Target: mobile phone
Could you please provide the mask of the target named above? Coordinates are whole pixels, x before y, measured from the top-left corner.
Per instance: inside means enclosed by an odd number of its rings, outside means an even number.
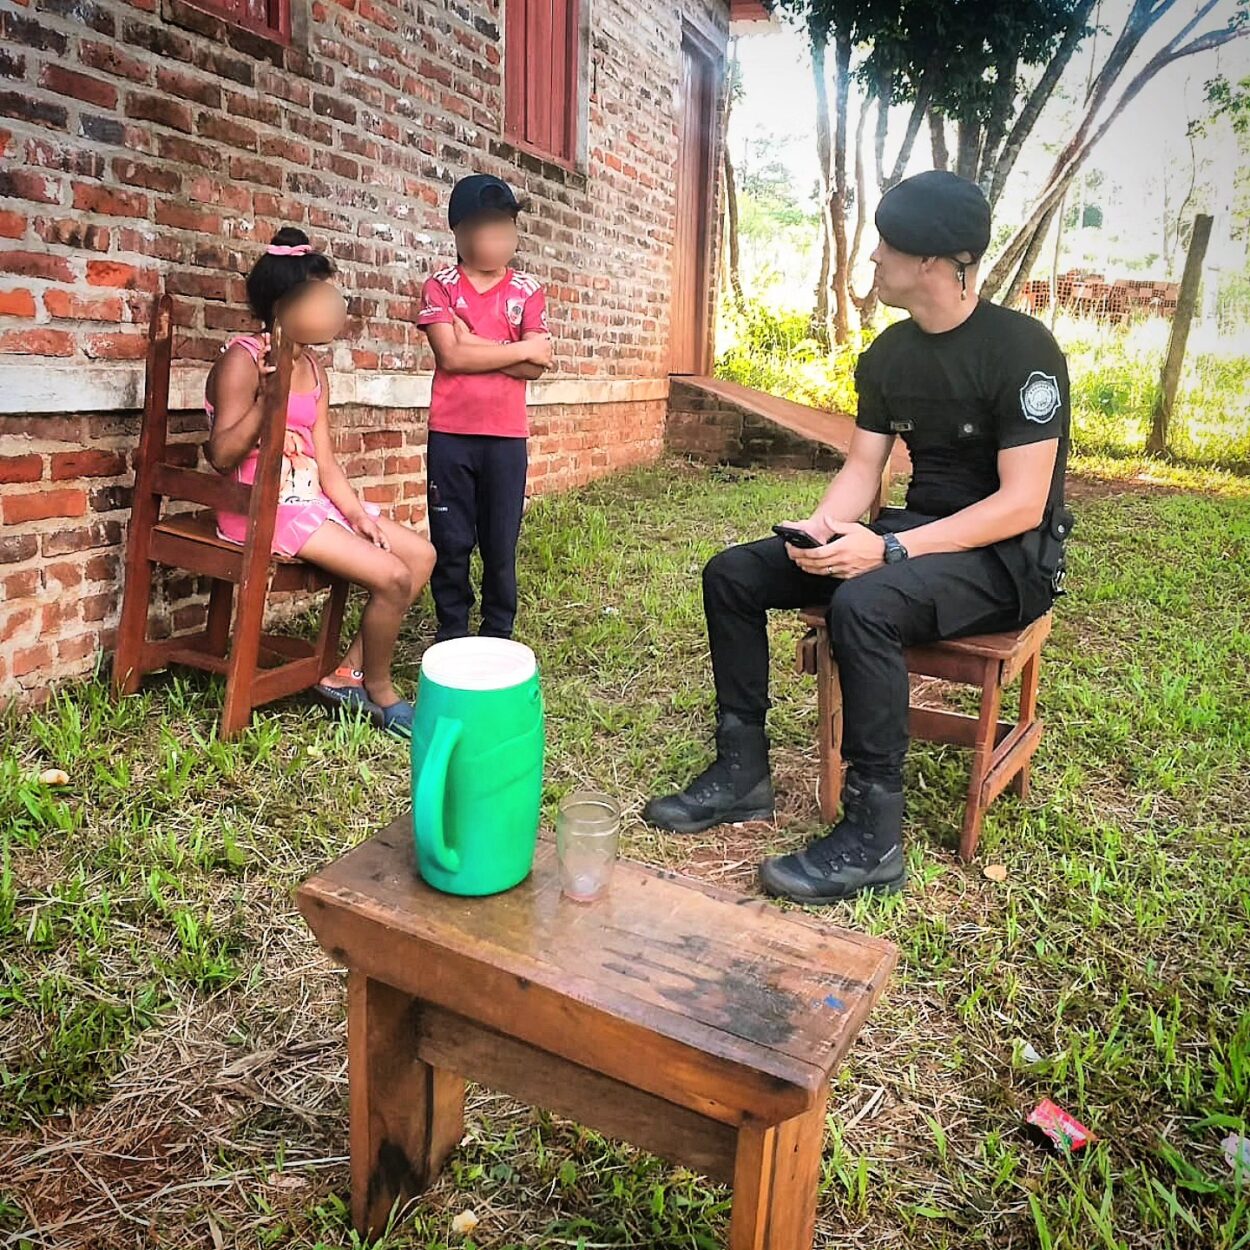
[[[793,546],[802,549],[814,549],[825,545],[805,530],[783,524],[772,526],[772,532]]]

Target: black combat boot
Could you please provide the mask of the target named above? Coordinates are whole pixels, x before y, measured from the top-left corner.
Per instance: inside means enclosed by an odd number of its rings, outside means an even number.
[[[864,891],[890,894],[902,889],[906,876],[901,834],[903,807],[902,783],[864,782],[849,772],[843,788],[843,818],[829,833],[800,852],[765,860],[760,867],[760,880],[768,894],[801,903],[822,903],[848,898]]]
[[[769,767],[768,742],[763,725],[745,721],[730,712],[719,718],[716,734],[717,756],[714,762],[680,793],[651,799],[643,809],[643,819],[649,824],[678,833],[693,834],[721,824],[772,819],[774,815],[774,796]]]

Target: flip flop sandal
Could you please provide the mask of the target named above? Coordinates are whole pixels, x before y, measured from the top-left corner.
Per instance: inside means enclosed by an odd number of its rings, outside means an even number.
[[[375,726],[392,735],[406,740],[411,737],[415,707],[410,701],[400,700],[394,704],[384,707],[372,703],[368,705],[369,715]]]
[[[314,695],[330,708],[341,711],[367,710],[372,706],[363,685],[363,671],[344,666],[335,670],[333,676],[356,683],[348,686],[329,686],[320,681],[314,688]]]

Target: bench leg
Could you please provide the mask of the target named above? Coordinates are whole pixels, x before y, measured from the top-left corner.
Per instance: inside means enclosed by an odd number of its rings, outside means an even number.
[[[416,1059],[419,1003],[406,994],[353,970],[348,981],[348,1021],[351,1179],[353,1224],[362,1237],[380,1236],[396,1203],[402,1204],[429,1187],[463,1135],[464,1079]]]
[[[842,747],[842,700],[838,670],[832,656],[828,631],[822,627],[817,633],[818,757],[819,763],[818,796],[821,819],[825,824],[832,824],[836,820],[841,798],[843,776]]]
[[[1040,652],[1035,652],[1022,669],[1019,714],[1018,722],[1022,725],[1030,725],[1036,720],[1038,691],[1040,671]],[[1027,800],[1030,787],[1031,754],[1012,780],[1011,787],[1014,793],[1022,800]]]
[[[747,1125],[739,1129],[736,1155],[729,1250],[810,1250],[814,1236],[825,1119],[826,1098],[822,1097],[808,1113],[774,1126]]]

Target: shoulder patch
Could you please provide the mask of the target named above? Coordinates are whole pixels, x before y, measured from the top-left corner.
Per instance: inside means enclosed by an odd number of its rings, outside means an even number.
[[[458,267],[454,266],[450,266],[437,272],[433,275],[434,279],[444,285],[449,285],[457,280],[459,273]]]
[[[514,272],[511,281],[511,285],[522,292],[526,298],[536,293],[540,288],[539,282],[530,275],[519,272]]]
[[[1020,397],[1022,412],[1025,418],[1039,424],[1045,424],[1053,418],[1061,406],[1060,389],[1056,377],[1038,370],[1033,370],[1020,390]]]

